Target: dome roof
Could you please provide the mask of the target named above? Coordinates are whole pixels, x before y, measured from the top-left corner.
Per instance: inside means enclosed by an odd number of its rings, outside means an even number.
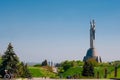
[[[89,49],[88,50],[86,56],[92,57],[97,56],[98,56],[96,52],[96,49],[95,48],[91,48]]]

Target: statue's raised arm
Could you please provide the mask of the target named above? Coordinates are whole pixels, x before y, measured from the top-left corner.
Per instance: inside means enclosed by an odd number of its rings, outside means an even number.
[[[95,41],[95,21],[93,19],[93,25],[92,30],[93,38]]]

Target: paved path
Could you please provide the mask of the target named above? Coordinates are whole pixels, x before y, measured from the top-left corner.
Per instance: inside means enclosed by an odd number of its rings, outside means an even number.
[[[113,80],[111,79],[50,79],[38,78],[33,78],[31,79],[14,79],[17,80]]]

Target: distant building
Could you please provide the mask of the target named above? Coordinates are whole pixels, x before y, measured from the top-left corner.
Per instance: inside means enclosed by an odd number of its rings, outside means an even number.
[[[98,55],[95,48],[95,43],[94,45],[95,41],[95,21],[94,20],[90,21],[90,47],[87,51],[86,57],[85,55],[83,61],[87,61],[87,60],[92,58],[96,60],[98,62],[102,62],[100,55],[99,57]]]

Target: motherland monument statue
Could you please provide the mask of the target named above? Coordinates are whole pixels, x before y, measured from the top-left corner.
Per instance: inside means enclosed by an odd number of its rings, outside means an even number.
[[[90,21],[90,47],[87,51],[86,57],[85,55],[83,61],[87,61],[87,60],[92,58],[96,60],[98,62],[102,62],[100,55],[99,57],[98,55],[95,48],[95,21],[94,20]]]

